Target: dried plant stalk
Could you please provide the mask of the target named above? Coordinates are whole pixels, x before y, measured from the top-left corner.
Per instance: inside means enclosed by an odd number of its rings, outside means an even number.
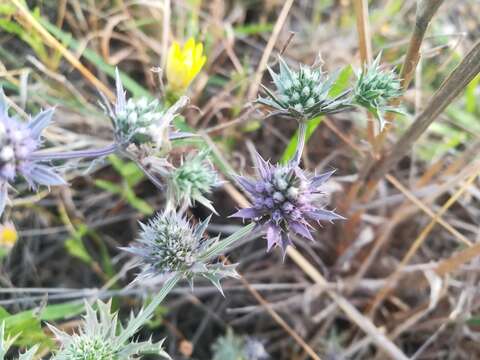
[[[407,89],[412,79],[420,57],[420,48],[424,38],[427,29],[435,13],[443,2],[443,0],[424,0],[422,1],[418,1],[416,15],[415,26],[410,40],[408,49],[405,60],[403,64],[400,77],[402,82],[402,88]]]
[[[379,179],[386,175],[389,170],[404,156],[410,151],[412,146],[445,109],[475,77],[480,71],[480,40],[473,47],[460,64],[457,66],[434,94],[424,110],[418,115],[413,123],[406,132],[391,150],[383,157],[373,163],[370,168],[366,178],[370,183],[369,189],[373,187]]]

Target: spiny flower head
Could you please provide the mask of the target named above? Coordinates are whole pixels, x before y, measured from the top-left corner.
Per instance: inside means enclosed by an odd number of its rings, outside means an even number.
[[[380,62],[381,54],[379,54],[372,64],[362,69],[357,75],[357,79],[354,90],[354,102],[372,112],[378,118],[380,125],[382,131],[385,124],[383,117],[384,112],[392,111],[399,112],[398,109],[388,106],[388,102],[392,99],[401,96],[401,85],[400,80],[394,70],[389,71],[385,71],[380,68]]]
[[[195,201],[199,202],[214,212],[215,212],[211,202],[206,196],[209,195],[214,187],[219,185],[218,175],[208,158],[210,152],[203,150],[196,154],[188,154],[186,158],[179,167],[175,168],[169,175],[168,188],[170,193],[170,197],[178,204],[184,204],[191,206]]]
[[[173,42],[169,50],[166,68],[166,75],[168,82],[169,89],[175,92],[181,92],[187,89],[190,84],[200,71],[204,65],[207,59],[203,52],[203,44],[195,42],[194,38],[189,38],[183,47],[176,41]]]
[[[105,303],[98,301],[96,310],[86,302],[86,314],[82,325],[78,333],[71,335],[64,332],[52,326],[49,326],[52,331],[55,335],[60,344],[60,349],[53,359],[58,360],[113,360],[120,359],[124,360],[137,359],[139,354],[154,354],[162,356],[168,359],[170,358],[162,349],[162,342],[154,344],[152,341],[138,342],[131,339],[138,331],[143,324],[137,320],[134,315],[131,316],[128,324],[125,328],[118,322],[118,313],[111,313],[111,303]]]
[[[285,165],[272,165],[263,159],[260,155],[256,153],[255,163],[258,174],[258,179],[250,179],[241,176],[237,177],[238,182],[251,197],[253,201],[252,207],[242,209],[231,216],[247,219],[251,219],[256,222],[267,226],[267,252],[275,245],[280,246],[284,254],[288,245],[292,244],[290,236],[291,232],[313,241],[312,230],[309,220],[318,221],[324,220],[331,221],[344,218],[332,211],[326,210],[318,205],[322,193],[318,188],[330,178],[334,170],[320,175],[312,176],[303,171],[296,163],[289,163]]]
[[[123,249],[139,257],[139,265],[143,267],[143,271],[138,278],[166,274],[180,274],[193,285],[193,279],[197,274],[211,281],[221,292],[220,280],[225,277],[238,277],[234,265],[226,265],[222,263],[210,264],[211,256],[206,255],[213,245],[217,244],[218,238],[206,238],[204,234],[209,222],[210,217],[195,226],[190,225],[187,219],[170,210],[158,214],[146,224],[141,224],[142,229],[137,245]]]
[[[115,130],[115,136],[116,142],[125,147],[132,143],[136,145],[148,144],[152,144],[158,149],[169,146],[169,140],[187,136],[186,134],[170,132],[172,122],[182,108],[186,106],[189,101],[187,97],[182,97],[173,105],[167,108],[163,107],[158,100],[149,100],[145,97],[138,99],[126,99],[126,94],[123,87],[118,69],[116,69],[116,95],[117,97],[114,109],[111,108],[107,100],[104,101]]]
[[[265,98],[260,98],[256,101],[277,110],[279,115],[287,115],[302,121],[306,121],[318,116],[328,114],[335,113],[346,110],[351,106],[350,101],[347,97],[349,92],[347,91],[334,98],[329,97],[330,91],[336,79],[336,76],[327,77],[320,69],[302,65],[298,71],[292,70],[282,58],[279,58],[280,69],[278,74],[268,68],[274,84],[276,88],[276,92],[271,91],[266,87],[262,86],[268,96]]]
[[[2,89],[0,89],[0,215],[2,214],[7,200],[7,187],[8,183],[13,181],[18,175],[22,175],[32,188],[36,188],[37,185],[44,185],[48,186],[65,184],[64,180],[49,167],[41,164],[35,158],[35,151],[41,146],[41,132],[50,124],[54,109],[44,110],[31,119],[28,123],[24,123],[15,118],[9,116],[7,101]]]

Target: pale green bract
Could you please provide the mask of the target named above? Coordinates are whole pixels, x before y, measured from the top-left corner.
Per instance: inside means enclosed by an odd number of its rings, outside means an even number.
[[[49,326],[51,330],[55,335],[60,344],[60,350],[54,355],[54,360],[124,360],[137,359],[137,355],[150,354],[155,354],[170,359],[169,355],[162,348],[163,340],[155,344],[151,340],[139,342],[132,339],[145,322],[143,318],[143,309],[136,315],[131,315],[127,326],[123,327],[118,320],[118,313],[111,313],[111,302],[105,303],[97,301],[95,310],[90,304],[86,303],[86,314],[82,325],[80,329],[77,333],[70,335],[50,325]]]
[[[0,325],[0,360],[4,360],[7,353],[15,341],[17,336],[11,337],[5,337],[5,324],[3,321]],[[39,347],[36,345],[24,353],[19,355],[18,360],[33,360],[35,354]]]
[[[168,184],[169,198],[173,200],[176,204],[190,207],[197,201],[212,211],[216,213],[211,201],[205,196],[210,195],[214,187],[220,185],[218,175],[208,158],[210,151],[203,150],[196,154],[188,154],[179,167],[175,168],[168,176]]]
[[[142,230],[135,245],[122,249],[133,254],[138,257],[138,266],[142,268],[142,272],[137,276],[137,280],[147,277],[176,274],[187,280],[193,288],[193,278],[200,276],[210,281],[223,294],[220,282],[224,277],[239,277],[235,269],[236,264],[225,264],[221,262],[212,262],[213,258],[221,254],[224,249],[223,244],[229,243],[229,238],[219,242],[219,237],[207,238],[205,232],[210,221],[210,217],[197,225],[191,225],[187,219],[172,210],[168,209],[154,216],[147,224],[141,224]],[[231,238],[235,241],[239,239],[234,233]]]
[[[306,121],[318,116],[336,113],[347,110],[352,106],[349,97],[350,89],[333,98],[328,95],[337,78],[338,73],[328,76],[322,72],[320,68],[312,68],[305,65],[301,65],[299,70],[294,72],[280,56],[279,61],[279,73],[275,73],[271,68],[268,68],[271,77],[276,88],[275,92],[262,85],[263,89],[267,95],[265,98],[261,97],[257,99],[257,102],[270,107],[276,110],[275,114],[292,117],[300,121]]]
[[[395,112],[403,114],[402,111],[395,107],[389,106],[388,102],[393,99],[399,97],[402,93],[400,80],[394,70],[389,71],[385,71],[380,68],[380,62],[381,54],[379,54],[371,65],[367,66],[357,73],[357,80],[354,89],[354,93],[353,102],[365,108],[373,114],[378,119],[379,123],[380,131],[382,131],[386,123],[384,117],[384,112]]]

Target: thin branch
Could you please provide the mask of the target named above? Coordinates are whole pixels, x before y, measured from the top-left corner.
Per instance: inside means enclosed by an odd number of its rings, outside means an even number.
[[[417,7],[415,25],[409,44],[409,45],[405,60],[403,64],[400,76],[403,89],[407,89],[412,79],[420,57],[420,49],[427,29],[433,17],[442,3],[443,3],[443,0],[422,0],[417,2]]]
[[[293,4],[294,0],[286,0],[276,22],[271,35],[263,53],[259,64],[257,69],[253,80],[248,92],[247,98],[251,99],[256,96],[263,74],[267,67],[268,60],[273,50],[281,30],[286,20],[291,7]]]
[[[373,188],[377,181],[387,174],[395,165],[399,161],[410,151],[413,145],[417,140],[439,116],[445,109],[475,77],[480,71],[480,40],[473,47],[460,64],[456,67],[431,98],[425,109],[418,115],[413,123],[406,132],[396,144],[391,151],[371,165],[367,174],[366,179],[370,181],[370,188]]]
[[[94,86],[100,91],[108,96],[112,100],[116,99],[113,92],[106,86],[93,74],[65,47],[53,36],[35,19],[27,8],[18,0],[11,0],[18,10],[23,18],[35,29],[48,45],[60,52],[71,65],[75,68]]]

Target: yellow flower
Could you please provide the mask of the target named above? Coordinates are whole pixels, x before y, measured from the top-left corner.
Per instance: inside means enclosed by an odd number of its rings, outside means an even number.
[[[14,246],[18,238],[18,235],[16,230],[12,223],[7,223],[3,225],[0,225],[0,247],[11,248]]]
[[[180,44],[174,41],[169,50],[166,69],[166,76],[170,90],[175,92],[184,91],[201,70],[206,61],[206,57],[203,53],[203,43],[196,44],[194,38],[190,38],[181,49]]]

